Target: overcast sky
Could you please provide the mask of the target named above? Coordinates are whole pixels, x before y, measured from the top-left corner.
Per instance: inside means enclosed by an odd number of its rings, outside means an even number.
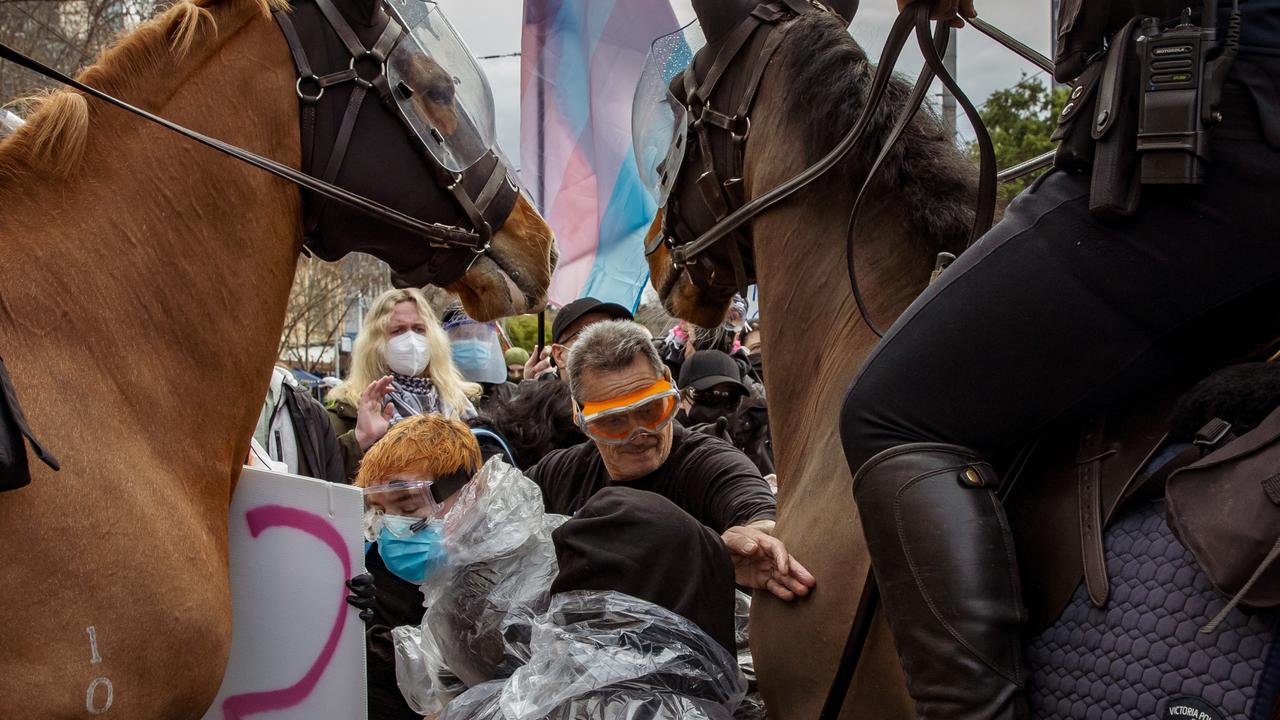
[[[506,54],[520,51],[523,0],[438,0],[440,4],[476,56]],[[994,90],[1012,85],[1025,73],[1045,77],[1037,69],[968,27],[958,33],[958,75],[961,86],[977,105]],[[1050,36],[1050,0],[977,0],[977,7],[983,18],[1042,52],[1047,52]],[[519,161],[519,87],[520,57],[481,60],[492,85],[496,103],[499,141],[509,157]],[[852,27],[853,35],[872,57],[877,57],[896,14],[896,3],[892,0],[864,0]],[[922,64],[912,41],[898,64],[901,71],[913,76]],[[671,0],[677,15],[685,22],[694,18],[688,0]],[[967,135],[967,128],[962,125],[961,133]],[[665,0],[643,0],[657,3]]]

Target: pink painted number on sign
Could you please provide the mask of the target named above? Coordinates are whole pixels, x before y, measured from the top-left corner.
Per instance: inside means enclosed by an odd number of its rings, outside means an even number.
[[[222,706],[225,720],[239,720],[250,715],[296,706],[309,696],[333,658],[348,615],[344,598],[346,589],[339,583],[338,612],[328,638],[320,654],[305,675],[296,683],[286,688],[241,694],[226,698]],[[344,578],[349,578],[352,573],[346,545],[341,535],[333,525],[319,515],[281,505],[264,505],[248,511],[246,516],[251,534],[256,539],[264,530],[274,527],[288,527],[307,533],[328,545],[343,564]]]

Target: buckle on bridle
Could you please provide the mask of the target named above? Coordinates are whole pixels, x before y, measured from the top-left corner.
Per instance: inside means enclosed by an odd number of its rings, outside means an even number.
[[[731,127],[729,131],[732,142],[736,144],[741,144],[745,142],[750,134],[751,126],[751,121],[749,116],[738,116],[736,115],[730,118]],[[737,128],[742,128],[740,133]]]
[[[369,89],[373,88],[375,83],[385,75],[385,57],[379,52],[375,50],[367,50],[359,55],[350,57],[349,70],[354,73],[353,82],[359,86]],[[367,80],[361,74],[356,64],[372,60],[376,65],[377,74]]]
[[[325,88],[321,82],[320,78],[313,74],[305,76],[299,76],[295,84],[296,92],[300,100],[307,103],[317,103],[323,96]],[[304,92],[303,87],[304,81],[315,86],[318,90],[314,95],[310,95]]]

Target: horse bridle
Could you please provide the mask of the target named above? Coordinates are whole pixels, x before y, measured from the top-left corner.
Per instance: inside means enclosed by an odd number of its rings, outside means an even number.
[[[454,261],[401,271],[444,285],[462,275],[480,256],[488,252],[494,226],[499,228],[516,201],[519,192],[506,176],[504,163],[492,152],[463,173],[450,173],[436,163],[443,185],[457,200],[472,227],[423,221],[334,184],[362,99],[369,89],[378,89],[385,102],[390,100],[385,75],[385,55],[403,31],[390,17],[379,43],[366,50],[345,21],[328,0],[316,0],[335,32],[352,53],[348,70],[319,77],[310,72],[305,53],[282,22],[281,27],[291,48],[299,75],[296,86],[302,107],[304,146],[304,168],[308,166],[308,117],[314,129],[314,108],[327,86],[350,81],[356,85],[323,179],[223,141],[205,135],[155,115],[57,71],[0,41],[0,57],[63,85],[79,91],[290,182],[314,194],[320,202],[309,202],[304,213],[304,249],[318,225],[324,200],[333,201],[422,238],[430,247],[462,251]],[[369,77],[362,76],[357,66],[375,60],[377,72]],[[324,12],[325,5],[334,13]],[[315,94],[305,93],[314,87]]]
[[[752,275],[745,257],[749,239],[734,225],[709,242],[695,240],[698,226],[722,227],[732,212],[743,207],[743,174],[746,142],[751,132],[750,117],[764,72],[792,25],[789,21],[804,13],[820,11],[822,7],[805,0],[772,0],[759,4],[725,36],[705,76],[699,81],[693,63],[676,78],[689,119],[689,136],[684,163],[696,171],[695,192],[681,192],[678,181],[663,211],[662,232],[650,239],[644,250],[648,256],[665,244],[671,253],[673,265],[688,272],[697,285],[735,290],[744,296]],[[727,249],[734,274],[731,284],[721,281],[705,252],[725,238],[733,238]],[[660,294],[667,294],[679,273],[672,273]],[[734,67],[735,59],[746,56],[747,65]],[[717,110],[718,102],[731,112]]]
[[[336,34],[349,55],[348,68],[318,76],[288,11],[277,11],[273,14],[288,44],[298,75],[296,90],[300,104],[302,169],[310,175],[319,160],[316,148],[316,120],[328,88],[347,83],[355,85],[341,117],[338,134],[318,178],[327,183],[334,183],[342,166],[361,108],[372,90],[413,136],[413,130],[396,106],[392,92],[412,93],[407,87],[391,88],[385,66],[392,49],[405,38],[406,29],[394,18],[382,13],[382,28],[373,47],[366,47],[332,0],[313,0],[331,30]],[[461,172],[450,171],[424,149],[420,153],[434,172],[439,185],[453,196],[473,234],[465,243],[429,237],[429,242],[438,247],[467,249],[471,254],[446,255],[443,261],[430,257],[424,265],[404,272],[424,281],[444,285],[461,276],[479,256],[487,252],[495,228],[500,228],[516,203],[519,191],[503,161],[490,149],[481,159]],[[321,223],[326,197],[305,198],[304,220],[305,238],[312,239]]]
[[[690,192],[680,192],[678,181],[664,210],[662,228],[645,246],[646,256],[665,245],[669,250],[673,269],[659,293],[666,297],[683,272],[698,286],[742,293],[754,277],[743,249],[750,247],[747,223],[826,174],[860,144],[885,93],[902,50],[914,30],[925,62],[908,100],[872,163],[855,198],[847,226],[846,264],[851,288],[862,319],[878,335],[884,335],[873,320],[861,293],[854,264],[854,232],[859,209],[873,179],[924,101],[936,76],[958,101],[974,129],[980,160],[979,184],[969,241],[970,245],[991,227],[994,216],[997,177],[993,146],[978,113],[942,62],[949,36],[947,25],[940,22],[930,38],[930,2],[917,2],[905,8],[894,22],[875,70],[862,111],[855,123],[826,155],[783,183],[744,203],[741,194],[745,144],[750,132],[750,112],[764,71],[794,19],[802,14],[831,11],[809,0],[776,0],[760,4],[725,37],[704,80],[695,82],[693,64],[676,80],[684,87],[691,124],[684,165],[698,164],[696,184],[702,203],[691,202]],[[740,74],[738,95],[721,102],[736,109],[732,116],[712,108],[712,96],[735,59],[750,46],[757,50]],[[988,36],[1045,70],[1052,68],[1048,59],[990,24],[973,19],[971,23]],[[728,256],[734,275],[730,283],[718,277],[705,253],[729,239]],[[1048,153],[999,175],[1003,182],[1045,167],[1053,154]],[[768,37],[748,42],[762,30]]]

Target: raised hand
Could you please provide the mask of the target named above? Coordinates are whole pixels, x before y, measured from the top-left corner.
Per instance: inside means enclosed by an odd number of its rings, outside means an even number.
[[[394,409],[386,400],[393,378],[389,374],[372,382],[362,391],[357,406],[357,420],[355,430],[356,440],[362,450],[367,450],[385,435],[389,428]]]
[[[544,346],[540,354],[536,348],[524,366],[524,379],[529,380],[533,380],[538,378],[538,376],[551,370],[551,350],[550,346]]]

